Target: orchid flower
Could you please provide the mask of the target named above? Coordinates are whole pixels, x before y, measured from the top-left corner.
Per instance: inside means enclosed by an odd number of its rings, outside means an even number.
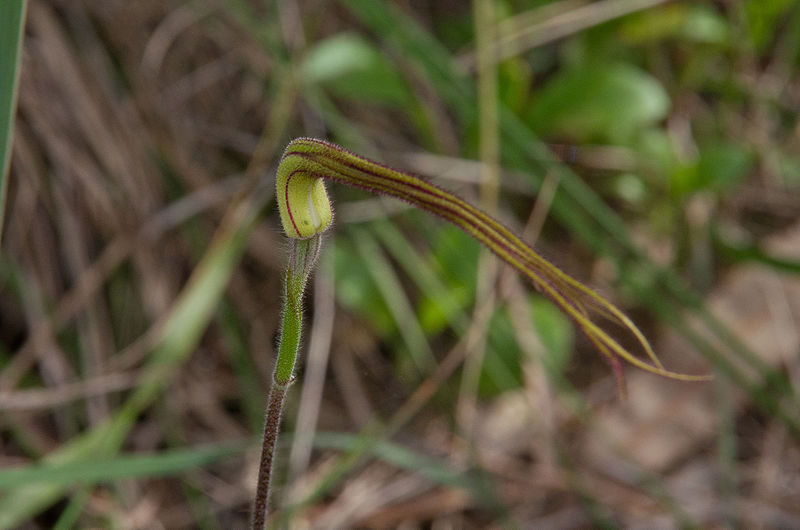
[[[251,528],[260,530],[264,527],[268,505],[271,471],[286,390],[292,382],[302,329],[302,299],[308,277],[319,253],[322,235],[333,223],[333,211],[325,186],[325,179],[403,200],[452,223],[479,241],[500,258],[529,279],[536,288],[550,299],[573,320],[611,365],[621,394],[624,395],[623,360],[639,368],[662,376],[685,381],[706,381],[710,376],[682,374],[664,369],[645,337],[633,322],[612,303],[550,263],[501,223],[466,201],[416,176],[375,162],[329,142],[310,138],[298,138],[289,143],[277,169],[276,196],[283,228],[290,241],[280,343],[267,408],[260,466]],[[633,335],[651,362],[638,358],[622,346],[596,321],[597,316],[618,325]]]
[[[608,360],[617,374],[621,374],[620,359],[657,375],[687,381],[708,380],[708,376],[683,374],[667,370],[663,367],[646,338],[633,322],[612,303],[550,263],[501,223],[469,203],[418,177],[373,161],[329,142],[310,138],[297,138],[288,145],[277,171],[277,198],[283,227],[289,238],[308,239],[327,230],[333,219],[332,209],[323,181],[329,180],[400,199],[452,223],[482,243],[500,258],[529,279],[535,287],[565,312]],[[634,336],[652,363],[645,362],[624,348],[599,325],[594,316],[601,317],[624,328]]]

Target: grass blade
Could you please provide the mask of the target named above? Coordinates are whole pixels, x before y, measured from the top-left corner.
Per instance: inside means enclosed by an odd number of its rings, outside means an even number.
[[[56,465],[28,466],[0,471],[0,490],[9,490],[40,483],[65,485],[78,483],[87,484],[134,478],[160,477],[179,474],[185,471],[201,467],[240,453],[251,444],[250,440],[201,447],[169,450],[152,454],[119,455],[113,458],[84,461],[74,461]]]
[[[26,0],[9,0],[0,3],[0,241],[2,238],[6,191],[8,183],[8,174],[10,163],[14,121],[18,89],[20,55],[26,8]]]

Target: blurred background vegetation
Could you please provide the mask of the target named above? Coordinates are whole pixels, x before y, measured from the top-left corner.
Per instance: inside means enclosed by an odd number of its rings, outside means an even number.
[[[310,328],[284,422],[276,503],[297,528],[410,528],[763,527],[800,528],[800,250],[800,3],[789,0],[667,2],[660,0],[475,0],[285,0],[103,1],[29,0],[22,47],[20,83],[0,263],[0,527],[243,528],[255,487],[257,449],[276,338],[285,247],[270,187],[283,146],[294,136],[323,137],[393,166],[413,171],[491,209],[479,189],[486,173],[500,175],[497,215],[557,264],[617,302],[643,328],[669,369],[717,375],[711,384],[688,384],[627,369],[629,399],[619,401],[610,368],[567,320],[509,269],[497,268],[465,234],[399,203],[332,186],[336,217],[307,303]],[[13,17],[4,18],[2,70],[13,64]],[[0,103],[14,101],[6,81]]]

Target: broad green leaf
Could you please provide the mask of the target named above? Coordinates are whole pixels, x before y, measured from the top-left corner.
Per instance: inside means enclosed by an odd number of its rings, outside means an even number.
[[[754,162],[754,155],[740,146],[734,144],[718,143],[703,150],[697,163],[675,172],[672,181],[672,191],[680,196],[699,191],[707,191],[722,192],[739,183],[752,169]]]
[[[613,143],[628,143],[641,130],[652,124],[665,118],[669,110],[670,102],[666,92],[657,80],[648,74],[627,64],[600,64],[586,67],[581,66],[558,76],[540,90],[526,114],[527,121],[538,134],[553,136],[564,136],[579,142],[590,142],[607,141]]]
[[[731,34],[731,29],[728,23],[719,13],[708,6],[702,5],[695,5],[690,8],[684,21],[680,29],[680,36],[688,40],[696,42],[712,44],[723,44],[729,41]]]
[[[400,106],[412,104],[413,98],[404,80],[397,71],[392,63],[369,42],[357,35],[349,33],[342,33],[322,41],[309,51],[301,68],[303,78],[306,83],[323,85],[335,95],[357,101]]]

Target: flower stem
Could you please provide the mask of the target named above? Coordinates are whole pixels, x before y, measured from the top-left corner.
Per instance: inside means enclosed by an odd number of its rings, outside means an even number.
[[[279,427],[286,390],[287,386],[281,386],[273,383],[269,396],[267,406],[257,486],[252,518],[252,530],[262,530],[265,526],[269,500],[269,490],[272,466],[279,432]]]
[[[302,301],[308,277],[316,261],[321,243],[321,236],[316,235],[308,239],[291,239],[285,281],[285,293],[279,345],[271,389],[268,397],[256,494],[253,508],[251,529],[262,530],[265,526],[269,505],[270,483],[284,401],[287,389],[294,379],[294,370],[302,334]]]

